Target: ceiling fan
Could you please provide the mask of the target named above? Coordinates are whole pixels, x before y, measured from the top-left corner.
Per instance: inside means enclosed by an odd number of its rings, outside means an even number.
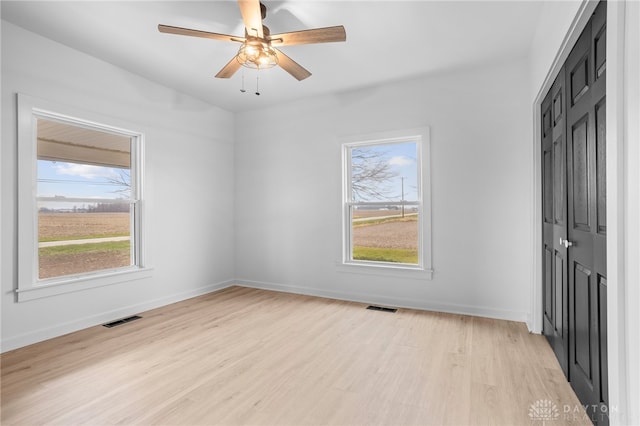
[[[166,33],[236,42],[241,43],[239,51],[214,77],[221,78],[230,78],[242,66],[258,69],[265,69],[278,65],[298,80],[303,80],[312,74],[276,47],[284,46],[346,41],[346,33],[343,26],[337,26],[312,29],[271,35],[268,27],[263,25],[262,21],[266,16],[266,6],[258,0],[237,0],[245,27],[245,36],[241,37],[198,30],[159,24],[158,29],[161,33]]]

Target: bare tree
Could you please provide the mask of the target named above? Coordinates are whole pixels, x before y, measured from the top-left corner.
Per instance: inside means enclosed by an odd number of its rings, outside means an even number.
[[[352,193],[354,200],[389,200],[393,198],[391,183],[398,175],[392,169],[386,157],[387,153],[383,151],[366,148],[353,148],[351,151],[351,159]]]
[[[130,195],[131,186],[130,169],[118,169],[118,175],[106,179],[108,183],[117,187],[113,192],[121,194],[127,197],[131,196]]]

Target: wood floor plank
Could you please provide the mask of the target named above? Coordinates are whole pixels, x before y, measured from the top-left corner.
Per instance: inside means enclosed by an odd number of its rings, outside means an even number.
[[[401,309],[393,313],[366,310],[364,304],[237,287],[231,288],[140,314],[144,318],[114,328],[94,327],[6,353],[1,355],[1,424],[6,425],[45,424],[143,424],[298,425],[302,424],[371,425],[410,425],[541,424],[529,412],[535,401],[550,401],[558,410],[553,425],[576,425],[589,423],[543,336],[529,334],[524,324],[476,317]]]

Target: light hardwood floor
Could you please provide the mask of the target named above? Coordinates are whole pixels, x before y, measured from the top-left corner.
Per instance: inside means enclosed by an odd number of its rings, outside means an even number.
[[[2,380],[1,424],[213,424],[229,425],[250,424],[291,425],[314,424],[356,425],[387,424],[391,425],[542,424],[542,414],[532,417],[531,405],[541,400],[553,409],[546,425],[589,424],[544,337],[527,333],[525,324],[474,317],[401,309],[396,313],[370,311],[362,304],[236,287],[143,313],[143,319],[110,329],[98,326],[6,353],[1,356]]]

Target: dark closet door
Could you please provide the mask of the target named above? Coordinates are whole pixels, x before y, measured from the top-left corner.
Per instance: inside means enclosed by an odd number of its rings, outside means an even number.
[[[606,158],[605,140],[606,128],[605,95],[605,35],[606,3],[602,1],[576,44],[565,64],[567,103],[566,131],[567,140],[568,198],[568,240],[569,304],[569,379],[580,401],[587,406],[587,410],[594,423],[606,425],[607,383],[606,329],[606,204],[605,162]]]
[[[543,208],[543,257],[544,279],[543,297],[544,303],[544,326],[543,331],[555,353],[564,373],[568,378],[568,360],[569,354],[568,331],[568,289],[567,248],[563,243],[567,236],[567,189],[566,166],[565,113],[565,77],[563,67],[542,104],[542,126]]]

